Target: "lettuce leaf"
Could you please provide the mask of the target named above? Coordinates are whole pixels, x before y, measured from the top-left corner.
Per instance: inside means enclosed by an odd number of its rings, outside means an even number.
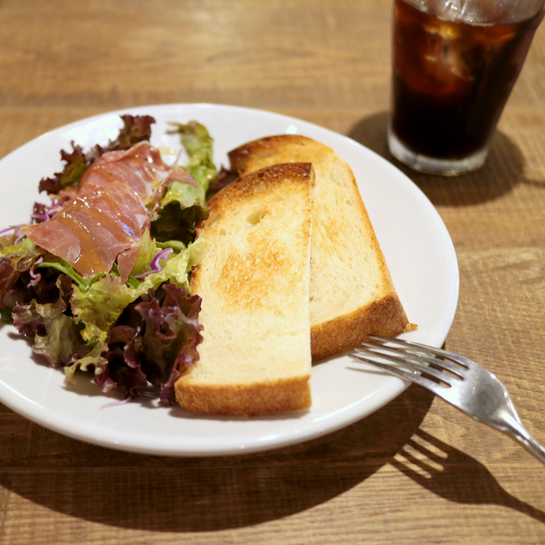
[[[193,267],[201,261],[204,251],[204,239],[200,238],[183,252],[171,255],[162,270],[151,273],[135,287],[129,286],[122,282],[120,277],[109,274],[96,280],[86,291],[75,289],[70,301],[72,311],[77,324],[82,323],[81,337],[88,342],[95,338],[104,341],[110,328],[114,325],[126,307],[150,290],[155,290],[163,283],[168,281],[189,291],[189,273]]]
[[[44,268],[49,267],[55,269],[68,276],[77,284],[80,289],[84,291],[88,290],[90,286],[100,278],[104,277],[106,273],[100,273],[88,279],[85,279],[78,274],[68,262],[63,259],[56,256],[49,256],[52,261],[44,261],[36,265],[36,268]]]
[[[26,237],[22,241],[16,244],[7,246],[1,249],[0,250],[0,258],[9,258],[11,261],[14,268],[19,271],[24,271],[29,269],[37,258],[41,256],[44,252]]]
[[[64,369],[67,381],[70,384],[74,383],[74,377],[75,373],[78,368],[84,371],[93,370],[96,375],[101,374],[108,363],[107,359],[103,357],[102,353],[108,350],[108,346],[106,342],[102,342],[98,340],[94,343],[90,343],[90,348],[84,356],[77,359],[74,364],[64,366]]]
[[[52,178],[43,178],[39,184],[39,192],[45,191],[49,194],[57,194],[62,190],[78,184],[83,174],[92,163],[105,152],[119,150],[125,150],[142,141],[149,140],[151,133],[151,125],[156,121],[150,116],[142,116],[122,115],[123,125],[116,139],[110,142],[104,147],[97,145],[85,154],[82,148],[72,142],[72,152],[61,150],[61,159],[65,164],[63,170],[54,174]]]
[[[117,320],[125,308],[147,290],[142,291],[133,289],[122,282],[119,276],[109,274],[100,278],[85,291],[78,289],[74,290],[70,302],[72,312],[77,323],[82,325],[81,336],[86,341],[97,339],[103,343],[106,339],[108,330]]]
[[[82,341],[73,318],[62,313],[54,318],[50,318],[46,323],[47,325],[45,335],[36,335],[32,349],[34,353],[47,359],[50,365],[55,367],[59,366],[63,367],[70,364],[74,361],[88,353],[88,349],[85,343]],[[44,305],[45,308],[50,305]]]
[[[217,173],[216,167],[213,161],[213,140],[205,126],[195,121],[191,121],[187,124],[175,123],[170,123],[175,129],[168,131],[169,134],[179,134],[183,145],[189,157],[189,163],[183,167],[195,180],[205,193],[211,180],[216,177]]]
[[[162,249],[158,246],[156,244],[153,238],[151,237],[148,228],[146,230],[141,238],[139,245],[139,251],[131,272],[131,276],[136,276],[150,270],[150,263],[153,259]]]
[[[108,348],[101,353],[107,363],[102,369],[100,373],[95,374],[94,380],[101,388],[104,393],[114,388],[119,389],[129,397],[138,397],[139,393],[138,388],[148,385],[148,380],[137,360],[140,343],[140,329],[123,325],[112,328],[108,335]]]
[[[20,273],[13,267],[11,259],[4,257],[0,257],[0,309],[6,312],[2,312],[2,320],[6,322],[11,322],[11,308],[6,308],[5,297],[9,291],[13,289],[19,277]]]
[[[39,193],[44,191],[50,194],[57,194],[64,189],[79,182],[83,174],[90,164],[89,160],[81,147],[73,142],[71,142],[72,147],[72,151],[68,152],[64,150],[60,150],[61,159],[65,164],[63,170],[54,174],[51,178],[42,178],[39,184]]]
[[[71,288],[71,280],[63,275],[57,278],[58,298],[55,302],[42,304],[33,299],[27,304],[15,304],[12,315],[16,329],[22,334],[34,340],[33,351],[37,354],[45,357],[51,366],[55,367],[69,365],[86,354],[89,350],[79,334],[78,328],[73,318],[65,314],[67,307],[67,301]]]
[[[22,273],[26,273],[24,277],[30,281],[29,275],[27,272],[43,253],[41,249],[25,237],[22,241],[16,244],[8,244],[0,249],[0,309],[7,309],[5,298],[8,293],[15,288]],[[8,312],[2,312],[2,318],[9,321]],[[29,300],[30,292],[22,298]],[[43,286],[40,286],[39,291],[42,291]],[[4,239],[6,242],[10,239]],[[19,294],[18,298],[22,297]]]
[[[177,286],[184,287],[188,293],[190,292],[189,279],[189,274],[194,266],[198,265],[202,260],[205,250],[205,237],[201,236],[186,248],[186,250],[173,255],[169,259],[162,270],[152,274],[148,275],[143,283],[149,281],[155,286],[168,281]]]
[[[237,173],[229,170],[222,166],[219,172],[210,182],[206,195],[206,199],[207,201],[218,192],[225,187],[234,181],[239,177]]]
[[[180,181],[175,181],[170,184],[159,203],[158,209],[152,219],[152,236],[160,242],[177,239],[188,245],[195,237],[195,224],[209,216],[206,207],[206,194],[211,180],[216,178],[217,170],[213,161],[213,140],[204,126],[192,120],[189,124],[170,123],[177,128],[168,133],[178,133],[189,158],[188,164],[182,167],[195,181],[196,185]]]
[[[149,141],[151,134],[151,126],[156,120],[151,116],[146,115],[142,116],[120,115],[124,125],[116,139],[112,141],[104,148],[97,146],[95,149],[102,153],[110,151],[126,150],[143,141]]]
[[[196,233],[195,224],[200,221],[208,217],[208,211],[196,200],[188,206],[184,205],[188,202],[187,196],[183,191],[177,192],[175,196],[173,191],[167,191],[167,196],[172,199],[166,204],[159,203],[161,207],[156,214],[151,224],[151,235],[159,242],[163,242],[171,240],[177,240],[186,245],[195,239]],[[174,182],[170,187],[179,182]],[[189,186],[189,184],[179,184]]]
[[[173,202],[177,202],[181,209],[189,208],[198,204],[204,207],[205,201],[205,192],[203,187],[199,185],[196,186],[186,182],[178,181],[173,181],[168,187],[160,202],[160,206],[164,208]]]
[[[123,391],[127,397],[138,397],[140,388],[151,384],[160,389],[160,402],[164,404],[175,403],[174,384],[184,366],[191,365],[198,360],[197,346],[202,340],[201,332],[202,328],[198,321],[201,303],[200,297],[187,295],[184,288],[165,283],[158,290],[128,306],[120,320],[108,333],[106,342],[101,344],[100,354],[105,363],[96,368],[94,380],[105,393],[114,388]]]
[[[156,297],[148,302],[141,302],[135,308],[141,315],[145,323],[140,350],[141,367],[150,383],[161,388],[160,401],[167,404],[175,403],[174,384],[179,375],[182,366],[191,365],[198,360],[197,346],[202,342],[202,328],[197,319],[201,306],[201,298],[197,296],[188,296],[183,288],[179,288],[171,284],[162,285],[165,295],[161,303]]]
[[[2,235],[0,237],[0,250],[9,246],[16,245],[21,237],[20,228],[22,225],[18,226],[12,226],[1,230]]]

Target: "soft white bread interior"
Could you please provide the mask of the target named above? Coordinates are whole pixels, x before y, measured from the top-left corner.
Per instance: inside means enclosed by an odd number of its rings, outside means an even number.
[[[313,358],[320,358],[358,346],[370,334],[393,336],[414,327],[409,322],[395,289],[382,252],[350,168],[332,149],[312,139],[298,135],[278,135],[250,142],[228,153],[232,169],[242,176],[276,163],[305,162],[312,163],[316,176],[312,207],[312,246],[310,300],[311,344]]]
[[[175,385],[177,401],[190,412],[210,414],[251,415],[306,409],[311,405],[310,380],[311,366],[309,300],[311,235],[311,194],[314,183],[314,172],[310,164],[293,163],[288,165],[276,165],[242,177],[219,192],[209,202],[209,217],[198,225],[198,233],[206,236],[206,250],[203,260],[191,273],[191,291],[202,298],[202,308],[199,319],[204,328],[199,361],[185,369]]]

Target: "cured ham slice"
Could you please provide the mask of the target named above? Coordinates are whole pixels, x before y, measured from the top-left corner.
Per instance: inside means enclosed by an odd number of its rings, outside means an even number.
[[[161,190],[169,174],[173,170],[162,161],[159,151],[147,142],[141,142],[128,150],[108,152],[104,154],[92,164],[90,168],[84,173],[78,187],[78,196],[88,192],[88,184],[92,184],[91,191],[97,186],[105,185],[115,181],[122,181],[128,185],[140,195],[146,203],[158,201],[162,194]]]
[[[102,272],[109,272],[117,258],[119,273],[123,280],[127,279],[138,254],[140,240],[149,223],[149,211],[162,195],[165,185],[178,178],[174,172],[182,169],[172,169],[163,163],[158,150],[145,141],[128,150],[108,152],[94,162],[82,177],[75,198],[48,221],[22,228],[22,232],[34,243],[71,264],[75,271],[83,277],[88,278]]]

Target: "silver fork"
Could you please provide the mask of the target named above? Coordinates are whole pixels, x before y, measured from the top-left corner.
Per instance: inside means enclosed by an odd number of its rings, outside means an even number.
[[[545,448],[534,439],[523,425],[517,413],[506,389],[497,377],[473,361],[459,355],[440,349],[410,341],[376,336],[369,336],[375,343],[364,343],[350,355],[354,359],[380,368],[393,375],[426,388],[466,414],[507,434],[519,442],[541,462],[545,463]]]

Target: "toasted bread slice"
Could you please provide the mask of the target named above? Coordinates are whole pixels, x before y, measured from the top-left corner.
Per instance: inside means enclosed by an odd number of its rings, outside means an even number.
[[[311,349],[314,358],[325,357],[357,346],[371,334],[392,336],[413,328],[409,322],[392,282],[391,277],[351,169],[332,149],[312,139],[298,135],[281,135],[264,138],[246,144],[228,153],[232,168],[242,176],[273,164],[296,162],[311,162],[316,176],[312,208],[313,223],[310,297]]]
[[[308,408],[311,404],[310,379],[311,365],[309,303],[311,232],[311,192],[314,182],[314,173],[310,163],[273,166],[241,178],[215,195],[209,202],[209,217],[198,225],[198,233],[206,236],[206,250],[203,260],[193,271],[191,278],[191,292],[202,297],[202,306],[199,319],[203,326],[203,341],[199,348],[200,359],[196,364],[185,369],[175,385],[177,401],[190,412],[211,414],[249,415],[274,413]]]

